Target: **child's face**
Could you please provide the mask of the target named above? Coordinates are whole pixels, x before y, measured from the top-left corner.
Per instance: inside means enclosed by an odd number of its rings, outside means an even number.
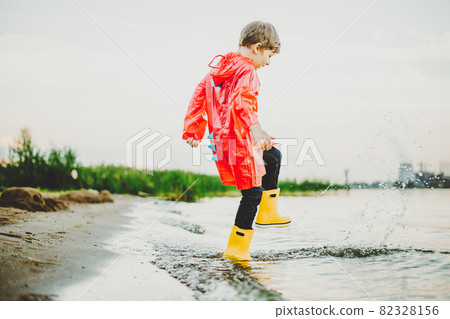
[[[270,65],[270,59],[274,54],[273,50],[269,50],[267,49],[265,50],[260,48],[260,44],[254,47],[252,51],[253,55],[253,62],[255,69],[266,66]]]

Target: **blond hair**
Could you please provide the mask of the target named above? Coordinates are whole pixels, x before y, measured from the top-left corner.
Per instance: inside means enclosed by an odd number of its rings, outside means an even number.
[[[255,21],[246,25],[242,30],[240,35],[239,46],[247,47],[253,44],[257,43],[261,43],[261,49],[265,50],[267,49],[272,50],[276,53],[279,53],[281,44],[278,35],[274,26],[267,22]]]

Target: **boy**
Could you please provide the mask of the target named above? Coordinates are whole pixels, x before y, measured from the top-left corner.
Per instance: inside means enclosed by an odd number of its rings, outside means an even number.
[[[257,99],[260,83],[255,70],[270,64],[270,58],[280,51],[280,42],[275,28],[269,23],[255,21],[244,27],[240,34],[239,51],[226,54],[215,66],[210,66],[217,55],[209,65],[212,69],[197,87],[190,102],[184,122],[183,139],[192,147],[197,147],[205,132],[207,123],[213,145],[209,145],[213,152],[219,174],[224,185],[236,185],[237,189],[241,190],[242,196],[226,250],[223,257],[238,260],[250,260],[249,247],[253,233],[252,224],[259,206],[259,210],[256,219],[256,226],[261,228],[289,226],[290,218],[280,216],[277,210],[277,203],[279,192],[277,186],[281,160],[281,152],[272,146],[271,136],[261,128],[257,116]]]

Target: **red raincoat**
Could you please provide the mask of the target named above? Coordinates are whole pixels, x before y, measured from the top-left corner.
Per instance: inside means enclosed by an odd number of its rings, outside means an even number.
[[[224,185],[236,185],[238,190],[261,186],[262,176],[266,173],[262,159],[263,149],[257,150],[254,145],[254,140],[249,129],[251,125],[258,124],[257,113],[258,108],[257,99],[260,83],[255,69],[251,60],[237,52],[231,52],[222,57],[215,67],[211,66],[212,60],[209,65],[212,69],[198,85],[189,104],[186,116],[184,121],[183,140],[190,138],[201,140],[204,136],[207,123],[209,133],[213,133],[215,149],[212,153],[217,155],[216,165],[221,179]]]

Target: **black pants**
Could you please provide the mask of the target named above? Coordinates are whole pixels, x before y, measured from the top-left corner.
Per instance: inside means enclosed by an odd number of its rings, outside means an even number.
[[[263,190],[269,190],[276,189],[277,187],[281,161],[281,153],[277,148],[273,147],[271,149],[263,152],[263,158],[265,165],[266,173],[262,178],[262,187],[254,187],[249,189],[241,190],[242,196],[235,220],[235,225],[242,229],[252,229],[252,225],[259,205],[261,200]]]

